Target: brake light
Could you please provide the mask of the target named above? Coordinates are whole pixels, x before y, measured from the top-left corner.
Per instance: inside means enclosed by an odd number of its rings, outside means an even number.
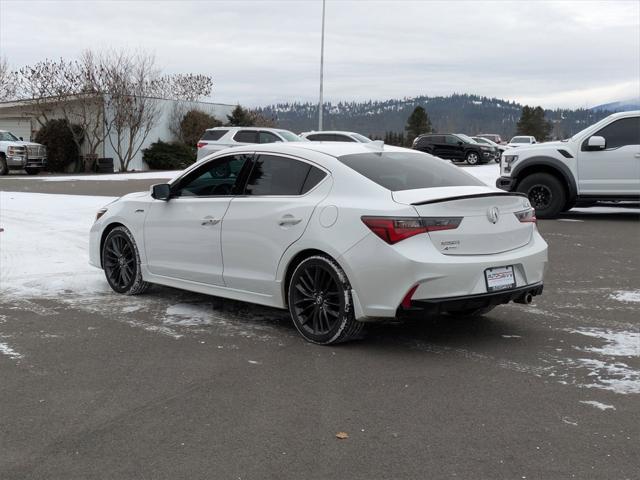
[[[363,222],[371,231],[388,244],[393,244],[418,234],[434,231],[453,229],[457,228],[463,217],[427,217],[423,218],[417,217],[368,217],[366,216],[361,218]]]
[[[197,148],[201,148],[207,145],[207,143],[205,142],[198,142],[197,144]]]
[[[514,212],[514,214],[518,219],[521,223],[536,223],[537,221],[534,208],[529,208],[529,209],[517,212]]]

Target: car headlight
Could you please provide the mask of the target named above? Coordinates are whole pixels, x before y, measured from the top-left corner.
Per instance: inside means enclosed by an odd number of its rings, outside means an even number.
[[[481,148],[480,146],[481,150],[486,151],[491,151],[492,149],[491,147],[481,146]]]
[[[511,164],[516,161],[517,161],[518,157],[517,155],[504,155],[503,153],[502,158],[502,166],[504,173],[510,173],[511,169]]]
[[[101,208],[97,211],[95,221],[97,221],[107,212],[107,208],[103,207],[104,208]]]

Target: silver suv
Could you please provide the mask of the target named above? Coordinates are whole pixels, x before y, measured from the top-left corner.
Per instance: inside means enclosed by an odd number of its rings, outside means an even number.
[[[260,143],[291,142],[305,141],[295,134],[287,130],[271,128],[251,127],[217,127],[206,130],[197,145],[197,161],[208,155],[223,149],[231,147]]]

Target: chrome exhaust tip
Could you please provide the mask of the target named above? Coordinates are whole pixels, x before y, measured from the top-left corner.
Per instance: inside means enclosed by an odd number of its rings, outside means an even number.
[[[532,303],[533,301],[533,296],[531,293],[527,292],[513,301],[517,303],[528,305]]]

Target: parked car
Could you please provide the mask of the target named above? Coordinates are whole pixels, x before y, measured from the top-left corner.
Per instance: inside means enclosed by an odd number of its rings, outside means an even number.
[[[210,154],[226,148],[259,143],[261,144],[281,142],[298,142],[303,140],[299,136],[287,130],[272,128],[248,127],[217,127],[206,130],[197,145],[197,161]]]
[[[516,148],[524,146],[532,145],[537,143],[535,136],[514,136],[507,145],[510,148]]]
[[[345,142],[368,143],[372,141],[372,140],[362,135],[355,132],[341,131],[323,131],[319,132],[313,131],[311,132],[304,132],[300,134],[301,137],[311,141],[330,141]]]
[[[508,301],[530,303],[533,295],[541,295],[548,247],[536,228],[534,212],[526,198],[490,187],[448,162],[413,150],[376,144],[291,142],[240,147],[219,152],[193,165],[169,183],[152,186],[151,191],[126,195],[100,210],[90,233],[90,263],[104,270],[108,284],[119,294],[140,294],[152,283],[289,310],[295,327],[305,339],[318,344],[331,344],[359,337],[366,322],[383,321],[417,310],[426,313],[450,312],[462,315],[478,315]]]
[[[475,136],[488,139],[497,144],[498,144],[502,145],[506,143],[502,139],[500,135],[496,134],[479,134]]]
[[[438,157],[455,161],[465,161],[470,165],[474,165],[488,162],[494,160],[496,153],[493,147],[479,144],[474,141],[469,137],[453,134],[425,134],[417,137],[413,142],[412,148],[424,152],[429,153]]]
[[[489,139],[484,137],[474,136],[472,139],[478,143],[488,145],[494,148],[498,153],[494,159],[496,163],[500,162],[501,155],[509,148],[505,145],[500,145]]]
[[[5,130],[0,130],[0,175],[4,175],[8,174],[10,170],[23,170],[30,175],[36,175],[47,166],[47,151],[45,146],[34,142],[23,141],[22,139],[17,137],[10,132]]]
[[[527,195],[540,218],[554,218],[561,212],[577,206],[591,205],[598,201],[611,201],[640,200],[640,110],[614,114],[585,129],[566,140],[521,147],[504,153],[501,163],[501,176],[497,181],[497,187],[509,191],[521,192]]]

